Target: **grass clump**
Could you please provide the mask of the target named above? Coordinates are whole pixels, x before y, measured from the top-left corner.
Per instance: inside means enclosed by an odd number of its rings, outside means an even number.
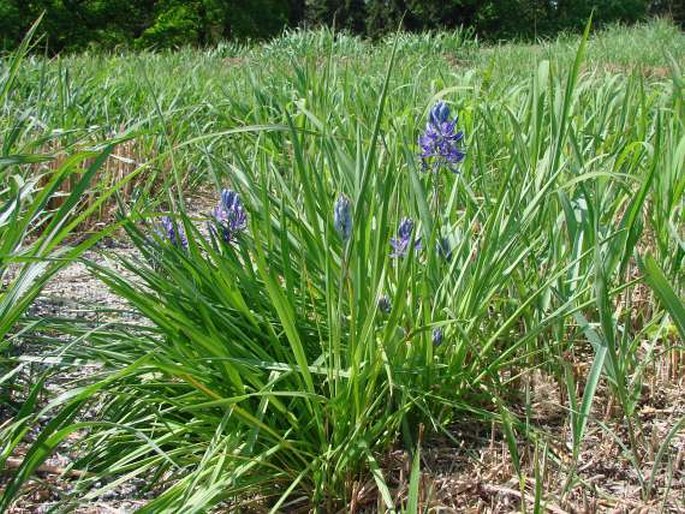
[[[121,221],[138,253],[133,257],[113,255],[127,273],[91,263],[93,271],[145,321],[84,328],[71,319],[53,324],[79,343],[55,346],[62,364],[97,363],[99,372],[47,407],[71,414],[87,403],[98,405],[91,418],[46,435],[52,449],[73,431],[83,430],[74,467],[87,472],[64,501],[95,498],[125,482],[147,476],[154,496],[141,511],[200,512],[216,507],[332,511],[375,502],[389,510],[402,507],[383,467],[383,455],[400,445],[413,452],[430,432],[456,439],[450,427],[463,419],[499,427],[518,476],[521,498],[528,497],[522,441],[544,442],[543,459],[569,463],[562,498],[580,482],[578,464],[590,429],[600,417],[595,406],[600,395],[611,398],[620,414],[600,422],[629,454],[646,501],[665,494],[643,470],[649,458],[638,410],[651,364],[682,334],[683,190],[685,186],[682,78],[678,61],[664,57],[668,75],[600,69],[612,57],[602,44],[620,36],[613,30],[589,39],[544,44],[532,67],[520,48],[480,49],[461,35],[401,37],[392,49],[322,32],[289,34],[267,46],[240,50],[226,63],[218,50],[103,58],[122,66],[99,76],[103,57],[69,57],[100,100],[78,113],[79,100],[64,109],[68,125],[134,123],[140,151],[150,156],[154,178],[164,184],[160,194],[123,209]],[[533,375],[546,377],[559,391],[568,435],[551,434],[536,414],[530,386]],[[184,200],[190,183],[215,185],[210,213]],[[413,457],[407,510],[418,509],[419,451]],[[683,39],[662,23],[634,30],[662,33],[677,47]],[[644,304],[634,301],[643,276],[656,295]],[[652,471],[659,468],[676,431],[656,450]],[[28,470],[4,493],[7,506]],[[104,93],[104,84],[129,92],[124,96]],[[145,87],[131,85],[131,73],[144,77]],[[465,60],[455,63],[450,56],[464,48]],[[445,53],[429,54],[434,38]],[[46,80],[65,79],[46,67]],[[53,112],[42,110],[48,125],[56,123]],[[501,70],[503,56],[510,60],[511,74]],[[541,481],[535,488],[536,503],[543,501]],[[577,373],[579,361],[588,364],[586,373]],[[21,70],[30,84],[31,64]]]

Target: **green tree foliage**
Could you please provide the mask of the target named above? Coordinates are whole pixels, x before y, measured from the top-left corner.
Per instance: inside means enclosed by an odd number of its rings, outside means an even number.
[[[5,40],[5,46],[12,47],[20,42],[25,31],[41,13],[45,12],[40,29],[46,36],[44,42],[51,52],[82,49],[93,43],[105,47],[112,47],[118,45],[128,45],[140,37],[145,30],[153,24],[156,0],[34,0],[30,1],[18,0],[0,0],[0,13],[7,12],[13,13],[13,19],[5,24],[5,20],[0,21],[0,40]]]
[[[0,42],[6,48],[13,48],[18,44],[27,28],[42,12],[46,13],[40,28],[46,36],[44,41],[50,52],[83,49],[92,44],[105,48],[113,48],[119,46],[142,48],[172,48],[184,45],[199,45],[215,43],[222,39],[262,39],[277,35],[285,27],[299,23],[303,15],[302,1],[297,0],[47,0],[0,0]]]
[[[202,1],[187,2],[170,0],[171,1],[159,2],[154,8],[154,21],[141,35],[136,41],[137,46],[148,47],[177,47],[198,42],[204,25],[201,16]]]
[[[0,44],[2,47],[15,46],[20,40],[22,18],[20,11],[14,3],[6,1],[0,0]]]
[[[305,20],[308,24],[319,25],[333,26],[339,29],[346,29],[358,34],[364,34],[367,28],[366,19],[368,15],[368,11],[369,5],[377,4],[380,2],[370,2],[363,0],[305,0],[304,8]]]
[[[0,44],[7,49],[16,47],[26,30],[41,13],[45,13],[41,28],[47,37],[42,41],[52,53],[86,48],[91,45],[107,49],[118,47],[151,48],[173,48],[185,45],[200,45],[213,44],[223,39],[250,40],[265,39],[279,34],[286,27],[324,25],[366,36],[375,37],[401,28],[410,31],[451,28],[466,26],[473,28],[480,36],[492,39],[549,35],[562,30],[577,30],[583,27],[592,12],[595,26],[617,21],[631,23],[652,14],[669,15],[682,23],[685,18],[683,3],[676,0],[30,0],[0,0]]]
[[[420,0],[347,0],[343,1],[327,0],[306,0],[307,22],[315,24],[334,25],[339,28],[347,28],[357,33],[373,36],[393,31],[399,26],[404,30],[417,31],[465,26],[474,28],[478,34],[489,38],[530,37],[553,34],[561,30],[578,30],[584,27],[591,13],[594,13],[595,25],[617,21],[631,23],[645,18],[653,4],[671,3],[675,0]],[[654,13],[673,13],[674,9],[661,6]]]

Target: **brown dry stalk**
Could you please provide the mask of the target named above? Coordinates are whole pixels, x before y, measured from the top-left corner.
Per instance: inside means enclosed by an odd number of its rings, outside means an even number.
[[[72,478],[82,478],[87,477],[89,473],[79,470],[75,470],[53,465],[43,464],[36,469],[36,473],[39,473],[53,475],[63,475]],[[23,464],[23,459],[10,457],[6,460],[4,469],[0,469],[0,473],[19,468]]]
[[[501,494],[516,497],[517,499],[535,504],[535,498],[528,494],[523,494],[517,490],[502,486],[487,484],[479,484],[483,491],[490,494]],[[557,506],[543,501],[543,508],[554,514],[568,514],[568,512]]]

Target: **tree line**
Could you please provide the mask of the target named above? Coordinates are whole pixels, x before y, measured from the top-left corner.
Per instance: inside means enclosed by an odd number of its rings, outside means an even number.
[[[407,31],[450,29],[460,26],[469,27],[483,39],[524,38],[552,35],[565,30],[576,30],[583,27],[592,12],[595,26],[613,22],[633,23],[654,15],[669,15],[682,26],[685,21],[685,3],[681,0],[0,0],[0,47],[10,49],[17,45],[30,25],[44,12],[41,31],[47,36],[42,40],[48,52],[77,51],[92,47],[108,49],[117,48],[173,48],[185,45],[211,45],[223,40],[262,40],[278,35],[286,28],[327,26],[372,38],[379,37],[400,27]]]

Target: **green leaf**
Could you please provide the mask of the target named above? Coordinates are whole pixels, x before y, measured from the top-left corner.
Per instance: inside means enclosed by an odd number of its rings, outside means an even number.
[[[685,340],[685,303],[678,296],[661,269],[652,256],[648,254],[643,260],[638,260],[639,267],[645,275],[645,280],[669,313],[679,332],[681,338]]]

